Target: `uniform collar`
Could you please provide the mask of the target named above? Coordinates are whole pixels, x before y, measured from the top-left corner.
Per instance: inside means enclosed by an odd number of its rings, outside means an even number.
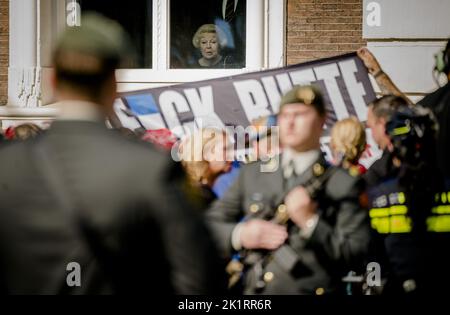
[[[291,177],[295,171],[295,174],[300,175],[302,174],[317,161],[321,153],[319,149],[302,152],[297,152],[288,148],[283,151],[281,167],[283,168],[283,174],[285,178]]]

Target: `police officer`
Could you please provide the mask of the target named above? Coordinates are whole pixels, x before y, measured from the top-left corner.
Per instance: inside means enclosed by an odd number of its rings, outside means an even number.
[[[369,238],[369,228],[367,219],[367,211],[361,209],[359,205],[358,177],[352,176],[347,171],[327,165],[320,150],[320,140],[326,116],[325,105],[320,91],[312,86],[296,86],[282,98],[278,117],[279,135],[283,152],[268,163],[256,162],[243,167],[235,183],[220,200],[216,201],[208,212],[207,217],[213,232],[225,256],[230,257],[233,251],[240,251],[244,265],[242,282],[244,294],[320,294],[338,292],[341,286],[341,278],[350,270],[356,266],[360,267],[365,256]],[[312,189],[311,182],[319,182],[318,189]]]
[[[450,191],[450,167],[449,163],[450,157],[450,38],[444,50],[443,50],[436,55],[436,61],[435,70],[440,74],[445,75],[448,80],[446,84],[423,98],[419,103],[419,104],[432,110],[439,121],[439,129],[437,141],[437,158],[439,167],[446,178],[446,183],[448,191]]]
[[[393,96],[384,96],[371,104],[369,108],[369,124],[375,139],[385,150],[382,159],[375,165],[376,171],[369,169],[367,192],[369,199],[369,213],[374,234],[372,246],[372,256],[381,266],[382,273],[387,281],[383,289],[383,293],[396,294],[432,292],[445,286],[446,271],[449,261],[447,248],[450,243],[449,197],[445,191],[444,180],[437,167],[435,152],[435,140],[437,125],[431,112],[417,105],[412,108],[404,99]],[[384,130],[385,135],[377,132]]]

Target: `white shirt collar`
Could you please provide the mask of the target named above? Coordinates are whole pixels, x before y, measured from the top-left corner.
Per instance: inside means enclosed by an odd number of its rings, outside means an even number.
[[[305,171],[312,166],[315,161],[319,158],[320,154],[320,150],[313,150],[302,152],[296,152],[291,149],[287,148],[283,150],[282,161],[282,165],[284,177],[287,178],[291,176],[294,171],[298,175],[302,174]],[[293,161],[294,169],[290,165],[292,160]]]

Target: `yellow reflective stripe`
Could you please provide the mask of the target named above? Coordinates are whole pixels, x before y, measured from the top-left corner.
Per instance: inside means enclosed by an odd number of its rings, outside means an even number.
[[[434,216],[427,218],[427,225],[428,231],[433,232],[450,232],[450,215],[441,215],[437,216]]]
[[[408,209],[406,206],[402,205],[399,205],[395,206],[391,206],[390,209],[389,213],[392,215],[403,215],[407,213]]]
[[[371,219],[371,227],[381,234],[396,233],[407,233],[411,232],[412,228],[411,218],[403,215],[396,215],[389,217],[379,217]]]
[[[389,217],[384,217],[382,218],[374,218],[371,220],[371,224],[372,228],[376,230],[377,232],[381,234],[385,234],[389,233],[390,228],[389,223]]]
[[[381,234],[394,233],[409,233],[412,229],[411,219],[406,216],[408,209],[405,205],[397,205],[386,208],[374,208],[369,211],[369,213],[371,220],[371,227]]]
[[[405,195],[403,192],[399,192],[398,195],[398,200],[400,204],[404,204],[406,200]]]
[[[440,206],[439,206],[432,208],[432,213],[439,214],[450,214],[450,205],[442,205]]]
[[[435,198],[435,202],[438,203],[445,204],[450,203],[450,191],[448,192],[442,192],[436,193]]]
[[[395,215],[390,218],[390,232],[393,233],[407,233],[411,232],[412,228],[411,219],[403,215]]]
[[[410,130],[409,126],[402,126],[404,127],[399,127],[394,129],[393,132],[393,134],[394,136],[399,135],[405,134],[409,132]]]
[[[374,208],[370,210],[369,215],[371,218],[380,217],[387,217],[389,214],[389,208]]]

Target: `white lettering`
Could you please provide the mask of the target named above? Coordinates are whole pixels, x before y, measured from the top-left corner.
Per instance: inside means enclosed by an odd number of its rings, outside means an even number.
[[[193,88],[185,89],[184,92],[187,99],[191,107],[195,117],[196,121],[202,118],[202,123],[205,127],[212,126],[220,128],[225,126],[214,110],[214,105],[212,87],[210,86],[206,86],[198,89]]]
[[[354,74],[358,71],[354,60],[348,60],[346,61],[339,62],[339,66],[341,70],[343,78],[346,84],[347,90],[356,112],[357,116],[359,120],[364,121],[367,119],[367,106],[365,102],[363,97],[366,93],[363,86],[361,82],[357,82]]]
[[[268,108],[268,101],[265,95],[264,90],[262,86],[259,81],[255,80],[246,80],[244,81],[232,82],[235,88],[248,120],[251,122],[255,119],[267,116],[271,114]]]
[[[369,11],[369,14],[367,15],[366,24],[370,27],[374,27],[374,26],[378,27],[381,26],[381,8],[379,3],[375,2],[369,2],[367,6],[367,11]]]
[[[66,21],[68,26],[70,27],[79,26],[81,25],[81,8],[78,2],[74,1],[72,1],[68,3],[66,7],[67,15]]]
[[[176,91],[170,90],[160,93],[159,100],[161,111],[165,119],[169,129],[173,131],[180,138],[184,133],[180,127],[181,123],[178,118],[178,113],[185,113],[191,111],[189,106],[186,100],[183,95]],[[186,128],[191,129],[193,125],[187,125]]]
[[[334,63],[332,64],[326,65],[314,68],[314,70],[318,80],[324,80],[325,85],[329,96],[338,120],[340,120],[348,117],[349,115],[345,104],[339,89],[337,82],[335,78],[340,76],[339,70],[336,64]]]
[[[73,287],[75,286],[80,287],[81,285],[81,268],[78,262],[71,262],[66,266],[66,270],[71,272],[67,275],[66,280],[66,282],[69,287]]]

